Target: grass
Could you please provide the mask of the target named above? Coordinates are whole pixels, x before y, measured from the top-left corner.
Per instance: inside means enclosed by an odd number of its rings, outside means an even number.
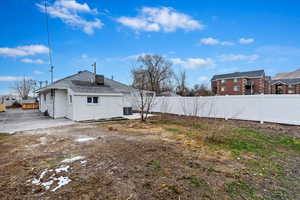
[[[189,137],[193,142],[199,143],[198,148],[209,147],[211,152],[216,152],[219,150],[230,152],[234,161],[243,164],[244,168],[233,176],[240,177],[232,182],[226,183],[225,190],[232,199],[293,199],[293,194],[289,191],[290,184],[297,184],[296,182],[291,183],[289,178],[287,177],[288,169],[284,166],[285,158],[290,157],[298,156],[300,152],[300,139],[290,137],[283,134],[276,134],[251,128],[239,128],[235,126],[226,125],[224,122],[202,123],[179,121],[161,121],[155,122],[163,127],[167,131],[172,133],[186,135],[181,139],[186,141]],[[261,182],[267,180],[276,183],[276,187],[267,187],[269,194],[256,193],[261,190],[256,181]],[[203,183],[200,179],[195,176],[185,177],[193,187],[201,187]],[[248,174],[254,179],[248,183],[248,177],[244,177],[244,173]],[[193,145],[197,147],[197,143]]]
[[[183,179],[188,180],[190,184],[194,187],[202,187],[206,186],[207,187],[208,185],[204,180],[199,178],[195,176],[184,176]]]
[[[147,161],[146,166],[150,167],[149,166],[155,167],[153,168],[156,170],[160,170],[161,168],[159,161],[153,160],[152,160],[148,162]]]
[[[10,134],[8,133],[0,133],[0,137],[10,136]]]
[[[240,196],[243,199],[263,199],[259,197],[258,197],[255,192],[255,189],[253,188],[249,185],[243,182],[239,181],[238,182],[234,182],[228,183],[226,185],[226,191],[230,196],[233,199],[239,199]]]

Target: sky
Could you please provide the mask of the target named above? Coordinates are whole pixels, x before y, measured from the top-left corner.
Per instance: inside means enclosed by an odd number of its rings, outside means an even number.
[[[97,73],[110,77],[127,84],[131,84],[131,76],[130,71],[136,66],[136,58],[140,55],[149,53],[162,55],[173,63],[172,69],[176,72],[186,71],[189,85],[200,84],[208,84],[213,75],[241,71],[265,69],[267,75],[273,75],[280,72],[294,71],[300,67],[300,1],[294,0],[151,0],[48,0],[47,5],[51,50],[53,56],[54,74],[54,81],[82,70],[93,70],[92,63],[97,62]],[[0,2],[0,94],[6,94],[12,91],[11,87],[16,80],[26,77],[39,81],[50,81],[48,47],[44,4],[44,0],[11,0]]]

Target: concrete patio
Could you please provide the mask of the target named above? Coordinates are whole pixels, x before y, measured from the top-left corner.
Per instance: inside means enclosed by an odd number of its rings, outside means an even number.
[[[38,110],[31,110],[13,109],[9,109],[5,111],[7,112],[1,112],[0,115],[0,132],[7,133],[14,133],[19,131],[32,130],[36,129],[54,127],[68,125],[76,123],[68,119],[63,118],[59,119],[53,119],[47,116],[45,116]]]

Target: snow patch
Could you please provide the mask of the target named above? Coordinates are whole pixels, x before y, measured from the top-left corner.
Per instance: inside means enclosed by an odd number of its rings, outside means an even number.
[[[84,157],[82,156],[78,156],[71,158],[62,160],[61,162],[64,163],[70,163],[75,162],[75,161],[84,159]]]
[[[89,137],[83,137],[85,138],[80,138],[74,140],[77,142],[85,142],[94,140],[97,138]]]
[[[53,192],[54,192],[58,189],[67,184],[70,182],[72,182],[70,181],[72,180],[67,177],[60,176],[59,178],[55,178],[55,180],[58,180],[58,186],[51,190]]]
[[[87,162],[87,160],[84,160],[79,162],[82,164],[86,164]]]
[[[48,171],[48,169],[45,169],[40,175],[37,180],[35,177],[32,181],[32,184],[39,185],[41,182],[41,180],[45,175]]]
[[[68,172],[68,168],[69,170],[70,166],[60,166],[60,167],[55,169],[55,172],[58,173],[65,171],[63,172]]]
[[[40,184],[45,187],[45,188],[47,191],[54,182],[53,180],[50,180],[48,181]]]

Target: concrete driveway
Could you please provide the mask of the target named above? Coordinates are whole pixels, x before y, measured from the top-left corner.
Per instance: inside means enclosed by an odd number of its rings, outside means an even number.
[[[1,112],[0,115],[0,133],[12,133],[20,131],[31,130],[42,128],[43,128],[55,127],[60,126],[73,124],[76,123],[68,119],[53,119],[49,117],[45,116],[38,110],[31,110],[13,109],[9,109],[5,111],[7,112]]]

